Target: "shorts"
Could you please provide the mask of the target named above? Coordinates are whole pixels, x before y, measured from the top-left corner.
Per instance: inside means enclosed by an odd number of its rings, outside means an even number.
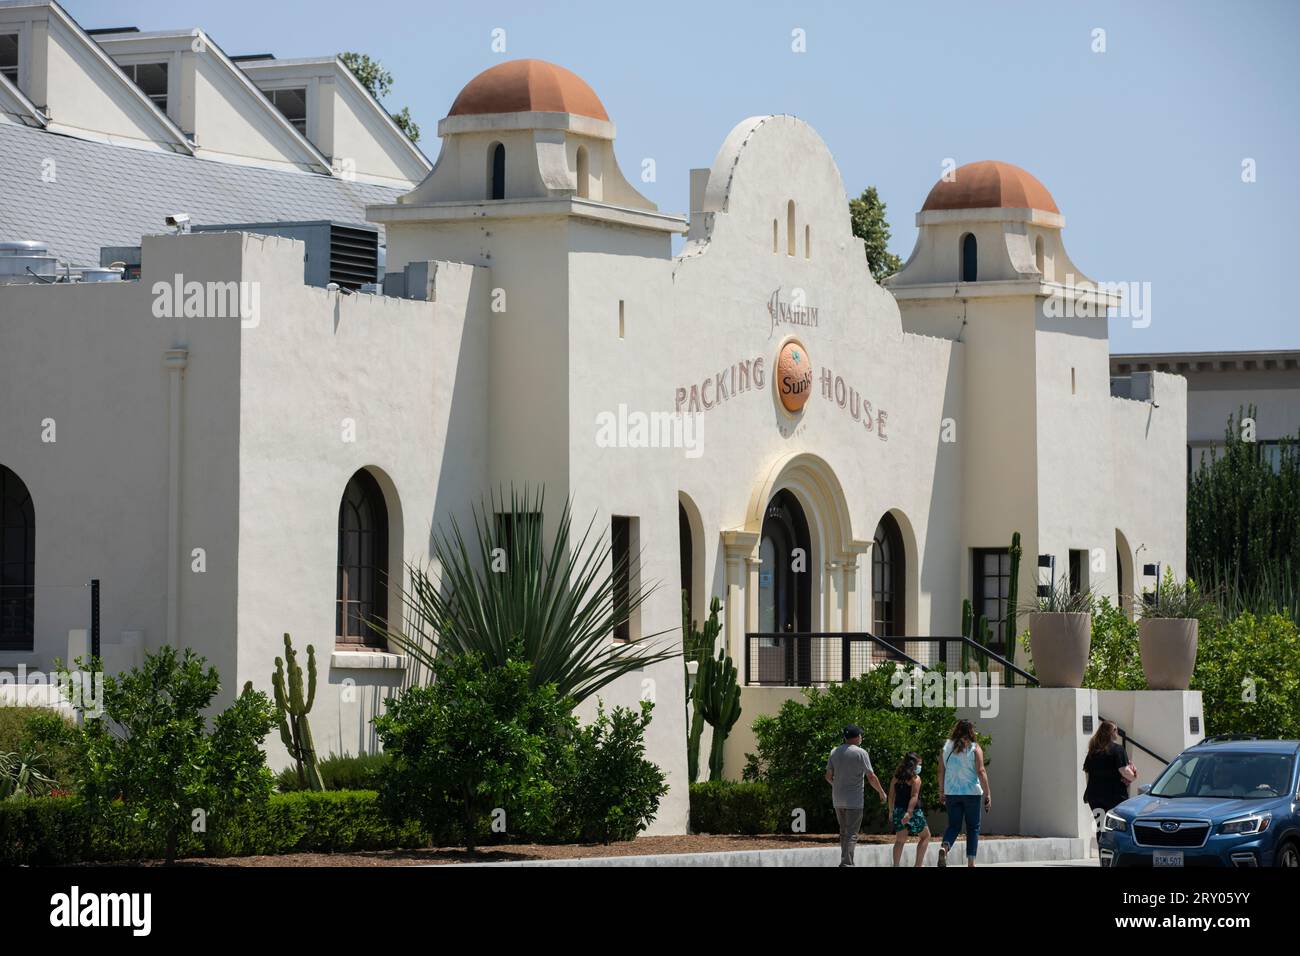
[[[906,807],[895,806],[893,814],[893,829],[896,834],[906,828],[909,835],[914,836],[925,830],[928,825],[923,809],[919,806],[912,811],[912,815],[906,825],[902,822],[906,812]]]

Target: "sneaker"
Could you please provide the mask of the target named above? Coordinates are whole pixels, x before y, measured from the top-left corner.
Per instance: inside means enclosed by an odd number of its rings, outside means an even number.
[[[942,868],[946,868],[947,864],[947,858],[948,848],[944,847],[941,847],[938,854],[937,867]]]

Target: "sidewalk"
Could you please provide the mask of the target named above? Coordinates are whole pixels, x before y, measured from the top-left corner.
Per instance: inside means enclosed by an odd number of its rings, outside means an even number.
[[[839,861],[839,847],[814,847],[704,853],[672,854],[460,864],[467,866],[588,866],[614,867],[633,866],[671,867],[836,867]],[[1065,838],[1024,838],[981,841],[978,864],[1026,864],[1041,865],[1053,862],[1076,862],[1086,858],[1089,840]],[[855,857],[856,865],[862,867],[888,867],[892,865],[892,845],[888,844],[858,845]],[[949,853],[951,867],[965,867],[964,839],[959,839]],[[926,866],[935,866],[939,842],[933,841],[926,855]],[[904,850],[903,865],[913,865],[915,850],[914,842]]]

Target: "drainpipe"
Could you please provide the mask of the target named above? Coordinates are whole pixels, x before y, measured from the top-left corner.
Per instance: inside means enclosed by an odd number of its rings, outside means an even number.
[[[173,348],[164,351],[164,366],[168,372],[168,408],[169,424],[168,447],[168,552],[166,637],[168,646],[178,647],[180,592],[180,497],[183,373],[188,364],[188,350],[184,348]]]

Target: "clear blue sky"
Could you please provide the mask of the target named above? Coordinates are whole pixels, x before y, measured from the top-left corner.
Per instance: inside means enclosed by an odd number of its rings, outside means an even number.
[[[468,78],[505,58],[538,57],[568,66],[593,85],[617,125],[619,161],[631,178],[645,156],[656,159],[659,180],[642,188],[663,210],[686,211],[689,168],[710,165],[729,128],[751,114],[789,112],[810,121],[830,146],[851,194],[875,183],[889,207],[893,251],[906,258],[915,239],[914,214],[949,156],[962,163],[992,157],[1023,166],[1044,181],[1066,217],[1066,246],[1080,269],[1095,279],[1152,283],[1152,323],[1142,330],[1111,321],[1113,351],[1300,348],[1300,326],[1289,290],[1300,260],[1296,235],[1300,207],[1300,4],[1294,0],[1222,2],[844,2],[540,3],[395,0],[293,2],[238,0],[63,0],[84,27],[136,25],[143,30],[201,26],[230,54],[270,52],[285,58],[357,50],[379,58],[397,79],[388,107],[408,106],[423,129],[425,152],[437,156],[436,124]],[[1257,183],[1243,184],[1240,165],[1247,156],[1257,161]],[[807,53],[791,53],[791,30],[806,30]],[[492,29],[506,30],[507,53],[491,51]],[[1092,53],[1092,30],[1105,29],[1107,52]]]

